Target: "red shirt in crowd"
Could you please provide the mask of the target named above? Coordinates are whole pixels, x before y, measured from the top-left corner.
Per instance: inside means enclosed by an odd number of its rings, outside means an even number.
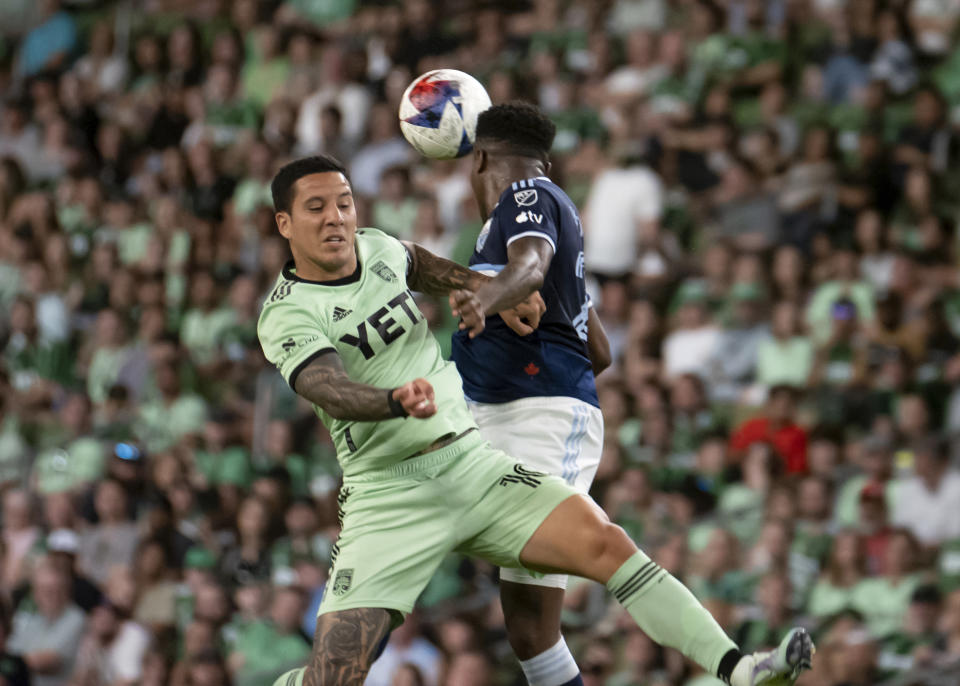
[[[731,436],[730,444],[732,453],[742,455],[755,442],[766,442],[771,443],[784,461],[787,473],[794,474],[807,472],[807,436],[805,430],[794,424],[788,424],[775,429],[771,425],[771,420],[764,417],[760,417],[744,422]]]

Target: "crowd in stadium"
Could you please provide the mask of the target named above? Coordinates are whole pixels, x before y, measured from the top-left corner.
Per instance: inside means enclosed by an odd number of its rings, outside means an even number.
[[[396,113],[403,90],[418,73],[440,67],[464,69],[484,82],[495,104],[519,98],[538,103],[558,125],[551,175],[581,207],[592,296],[610,337],[615,364],[597,379],[607,438],[592,496],[659,564],[689,585],[746,652],[774,644],[797,621],[814,632],[819,653],[801,684],[865,686],[920,669],[949,676],[907,683],[956,683],[960,661],[960,159],[960,1],[948,0],[536,0],[529,2],[298,0],[145,0],[141,2],[4,0],[0,12],[0,476],[2,484],[0,683],[48,686],[256,686],[305,661],[337,531],[338,467],[330,436],[263,357],[255,332],[260,301],[289,255],[276,229],[268,183],[283,161],[317,152],[334,154],[349,167],[362,226],[373,226],[465,264],[482,226],[468,180],[470,159],[441,162],[420,159],[400,135]],[[493,567],[451,556],[370,673],[371,686],[480,686],[524,683],[505,638]],[[595,582],[570,580],[564,631],[589,686],[707,686],[721,683],[652,643]],[[455,323],[445,302],[422,302],[446,351]]]

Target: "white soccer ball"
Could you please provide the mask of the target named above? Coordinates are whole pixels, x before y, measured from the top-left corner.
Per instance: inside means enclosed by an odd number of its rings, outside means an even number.
[[[437,69],[421,75],[408,86],[401,99],[399,113],[401,131],[409,143],[419,152],[429,158],[442,160],[460,157],[473,150],[478,115],[491,106],[491,101],[483,86],[475,78],[461,71],[450,69]]]

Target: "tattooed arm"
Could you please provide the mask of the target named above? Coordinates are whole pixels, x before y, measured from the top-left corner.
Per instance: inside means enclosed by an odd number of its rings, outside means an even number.
[[[377,656],[375,652],[390,629],[390,615],[387,610],[378,608],[347,609],[318,616],[311,659],[304,671],[303,686],[362,686],[370,666]]]
[[[407,250],[410,260],[410,267],[408,271],[407,282],[411,289],[433,296],[444,296],[453,291],[463,289],[474,291],[492,278],[451,261],[435,255],[418,245],[410,242],[401,241]]]
[[[403,415],[395,411],[397,404],[411,417],[426,418],[436,413],[433,388],[425,379],[417,379],[392,390],[350,381],[338,353],[331,351],[317,357],[291,380],[294,389],[300,395],[321,408],[335,419],[355,421],[380,421]]]
[[[460,328],[470,330],[472,337],[482,332],[486,315],[499,314],[508,326],[522,336],[531,333],[538,325],[545,306],[535,288],[527,289],[528,283],[542,283],[542,274],[538,282],[535,273],[533,281],[523,278],[516,278],[517,267],[509,272],[506,279],[500,275],[494,278],[469,269],[452,261],[437,256],[413,243],[401,241],[408,252],[410,264],[406,281],[411,289],[434,296],[449,295],[453,315],[463,317]],[[512,304],[504,306],[504,298],[488,304],[475,295],[481,287],[488,288],[494,283],[498,284],[493,293],[502,293],[504,288],[508,289]],[[513,298],[514,293],[526,290],[522,297]]]

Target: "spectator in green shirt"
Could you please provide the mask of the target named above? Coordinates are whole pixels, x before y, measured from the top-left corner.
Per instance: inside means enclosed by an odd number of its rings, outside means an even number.
[[[876,637],[886,636],[898,629],[909,605],[910,599],[914,591],[921,583],[921,576],[915,570],[919,562],[920,548],[913,536],[907,530],[897,530],[891,538],[886,551],[883,570],[881,576],[865,579],[859,582],[853,591],[852,606],[863,616],[872,635]]]
[[[259,686],[285,670],[296,666],[302,661],[306,660],[310,653],[310,644],[299,631],[300,619],[305,607],[306,596],[298,586],[277,587],[270,603],[268,617],[254,622],[245,628],[240,634],[229,662],[236,677],[236,686]]]
[[[807,612],[820,623],[852,607],[854,587],[867,575],[864,543],[855,532],[847,530],[840,533],[834,538],[832,548],[824,572],[814,586],[806,603]]]
[[[154,453],[168,449],[186,436],[198,433],[202,430],[207,414],[207,407],[205,401],[195,394],[181,392],[177,363],[170,361],[163,361],[155,367],[155,383],[158,393],[156,398],[141,405],[138,420],[134,428],[135,432],[150,452]]]

